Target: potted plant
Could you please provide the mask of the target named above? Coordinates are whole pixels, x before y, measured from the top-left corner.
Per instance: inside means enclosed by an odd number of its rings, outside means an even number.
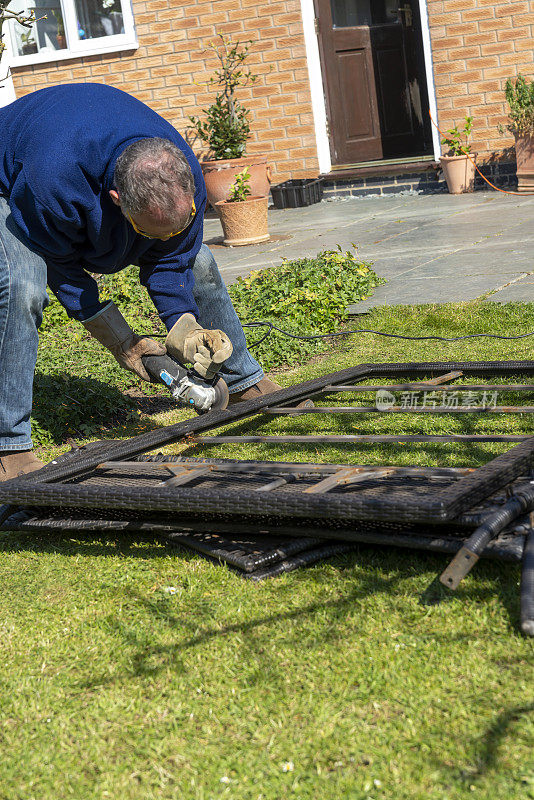
[[[225,200],[237,174],[245,167],[249,168],[252,194],[259,196],[267,196],[269,192],[270,178],[266,155],[245,156],[246,145],[250,132],[250,111],[239,102],[236,95],[238,89],[254,83],[259,78],[244,66],[252,41],[241,44],[238,40],[234,45],[228,37],[219,34],[218,41],[209,45],[218,58],[219,66],[207,84],[218,86],[218,92],[212,105],[203,111],[205,119],[195,116],[189,118],[191,123],[188,127],[209,149],[209,158],[201,162],[209,202],[215,207],[218,201]]]
[[[469,142],[473,120],[472,116],[466,116],[464,128],[460,131],[458,126],[449,129],[446,136],[441,140],[441,144],[448,148],[447,154],[440,157],[440,161],[447,184],[449,193],[456,194],[474,191],[475,164],[476,154],[472,154]]]
[[[510,77],[505,83],[505,96],[509,106],[509,125],[498,127],[502,134],[507,130],[514,135],[516,153],[518,186],[516,190],[520,193],[532,193],[534,189],[534,82],[528,83],[522,75],[518,74],[514,82]]]
[[[56,38],[57,43],[59,49],[65,49],[67,46],[64,24],[62,15],[60,10],[52,9],[52,13],[56,20],[57,29]]]
[[[268,227],[268,196],[252,196],[250,184],[250,170],[246,166],[236,177],[234,182],[230,188],[228,199],[217,201],[215,207],[220,218],[224,234],[223,243],[227,246],[238,246],[257,243],[265,241],[269,238]]]
[[[32,30],[29,30],[21,34],[21,40],[22,44],[21,46],[22,54],[25,55],[36,54],[38,51],[37,44],[35,41]]]

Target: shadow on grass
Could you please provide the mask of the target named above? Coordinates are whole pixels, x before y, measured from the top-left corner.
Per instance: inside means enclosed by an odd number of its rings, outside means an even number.
[[[140,433],[165,427],[165,423],[158,423],[147,417],[152,414],[178,409],[176,402],[169,396],[152,394],[144,395],[140,392],[124,393],[115,386],[90,378],[81,378],[65,373],[46,375],[37,373],[34,382],[34,399],[32,413],[32,435],[36,446],[63,445],[72,437],[81,444],[88,439],[127,435],[132,436]]]
[[[474,755],[470,758],[471,764],[459,764],[455,767],[449,763],[438,762],[439,769],[447,776],[446,781],[449,782],[452,768],[454,770],[456,779],[465,783],[466,796],[476,788],[476,783],[483,780],[488,774],[504,768],[499,764],[500,759],[499,752],[503,747],[506,739],[511,739],[513,733],[512,729],[514,725],[522,720],[528,721],[530,716],[534,714],[534,703],[526,703],[508,707],[496,716],[485,732],[478,737],[473,747]],[[462,750],[467,753],[470,749],[468,742],[464,742]],[[525,773],[529,773],[530,763],[528,759],[524,766]],[[515,776],[517,781],[521,780],[521,772]],[[525,747],[529,746],[525,736]],[[523,796],[532,797],[531,793]],[[514,794],[514,798],[519,796]]]
[[[32,431],[36,445],[63,444],[69,436],[87,438],[101,435],[104,430],[139,419],[139,413],[133,400],[120,392],[116,387],[91,378],[80,378],[64,372],[51,374],[42,374],[37,372],[34,381],[34,397],[32,413]]]
[[[243,640],[251,650],[262,646],[263,638],[269,638],[269,627],[284,621],[305,620],[325,610],[329,612],[328,628],[323,635],[324,641],[338,641],[346,635],[344,624],[349,613],[369,596],[381,594],[393,599],[406,593],[401,582],[429,571],[438,571],[444,564],[436,554],[414,553],[402,560],[397,550],[382,552],[365,544],[352,553],[336,557],[330,562],[342,578],[345,572],[350,581],[350,570],[358,567],[358,573],[354,578],[355,585],[344,597],[306,604],[299,608],[268,614],[262,614],[251,620],[231,622],[220,626],[210,625],[210,600],[200,599],[193,615],[189,606],[182,611],[170,605],[168,596],[146,595],[121,586],[123,598],[143,607],[154,622],[163,623],[168,630],[182,635],[180,641],[160,645],[112,616],[107,623],[116,630],[126,645],[134,650],[131,656],[131,677],[151,677],[165,669],[179,667],[181,654],[186,650],[235,633],[245,634]],[[32,535],[18,533],[6,536],[0,543],[0,550],[5,553],[25,550],[74,556],[121,556],[144,559],[161,556],[168,552],[177,553],[176,545],[167,545],[156,537],[125,534],[118,536],[91,534],[67,539],[57,536],[35,539]],[[515,569],[504,578],[496,564],[483,564],[481,570],[485,585],[465,586],[457,599],[479,603],[491,599],[495,593],[496,584],[501,586],[503,606],[507,609],[512,624],[517,626],[519,602],[515,602],[517,577]],[[288,597],[298,596],[298,584],[313,579],[327,584],[329,575],[321,573],[319,566],[315,577],[310,570],[302,570],[292,574],[290,583],[281,582],[278,588],[282,605]],[[448,643],[472,640],[472,630],[464,633],[444,634],[432,633],[430,638]],[[84,683],[85,689],[121,681],[125,676],[114,676],[106,673]],[[198,561],[201,557],[196,553],[179,549],[179,557],[186,561]],[[377,566],[390,572],[386,577],[376,575]],[[205,622],[199,624],[199,615],[205,611]],[[256,591],[256,585],[249,584],[251,593]]]
[[[0,552],[9,553],[29,552],[47,554],[59,554],[64,556],[105,557],[121,555],[130,558],[144,559],[161,556],[166,552],[174,549],[158,537],[150,534],[144,535],[137,532],[105,533],[100,532],[73,530],[44,535],[40,532],[14,531],[0,531]]]
[[[471,775],[471,780],[481,778],[489,771],[495,768],[498,757],[498,751],[504,738],[507,736],[512,725],[528,715],[534,714],[534,703],[514,706],[507,709],[498,715],[487,731],[483,738],[483,742],[478,759],[479,765],[475,773]]]

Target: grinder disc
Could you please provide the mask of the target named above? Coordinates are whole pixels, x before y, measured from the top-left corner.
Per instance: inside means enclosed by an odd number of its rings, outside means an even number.
[[[227,408],[229,401],[229,391],[226,382],[219,376],[217,376],[212,384],[216,394],[215,400],[210,410],[223,410]]]

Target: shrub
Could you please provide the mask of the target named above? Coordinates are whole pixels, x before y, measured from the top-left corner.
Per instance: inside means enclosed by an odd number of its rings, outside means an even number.
[[[253,272],[246,278],[238,278],[237,283],[229,287],[229,293],[237,313],[243,324],[260,320],[271,322],[293,334],[311,335],[332,332],[347,319],[346,306],[367,297],[375,286],[383,282],[372,269],[370,264],[357,259],[356,254],[350,251],[344,252],[340,249],[320,252],[316,257],[284,261],[279,267]],[[288,338],[274,330],[256,349],[253,343],[258,341],[265,329],[246,329],[249,345],[253,347],[254,354],[266,370],[289,363],[299,363],[313,353],[325,348],[325,340],[306,341]]]
[[[146,289],[139,281],[139,268],[131,266],[114,274],[95,276],[99,287],[100,301],[112,300],[117,306],[132,327],[146,331],[163,332],[164,330]],[[40,333],[46,333],[65,326],[72,325],[77,332],[79,338],[83,335],[84,331],[80,324],[72,321],[63,307],[49,290],[50,302],[44,313],[42,325],[40,329]]]
[[[529,135],[534,133],[534,81],[527,83],[526,79],[519,73],[515,81],[510,78],[506,81],[505,88],[505,96],[509,106],[509,123],[505,128],[499,126],[501,133],[506,129],[515,136]]]
[[[192,131],[209,146],[211,158],[218,159],[228,159],[239,158],[244,154],[250,131],[249,112],[236,98],[236,89],[255,83],[258,77],[245,67],[244,63],[247,59],[251,41],[232,44],[228,37],[220,35],[218,42],[209,46],[219,60],[219,67],[207,83],[217,85],[219,90],[213,103],[208,109],[204,109],[205,119],[194,116],[190,117],[191,124],[187,128]]]

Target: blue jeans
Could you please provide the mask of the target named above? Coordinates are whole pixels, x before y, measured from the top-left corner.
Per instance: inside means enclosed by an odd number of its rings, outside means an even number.
[[[0,452],[32,449],[30,421],[33,381],[37,353],[38,333],[43,311],[49,301],[46,291],[46,264],[43,258],[31,249],[31,245],[11,217],[7,201],[0,196]],[[231,393],[248,388],[258,382],[264,375],[259,364],[248,352],[243,331],[212,255],[207,246],[202,246],[192,266],[195,277],[194,294],[200,313],[198,322],[206,328],[218,328],[226,332],[234,346],[233,354],[223,366],[220,373],[228,384]]]
[[[244,332],[222,279],[213,255],[206,245],[202,246],[192,266],[195,282],[193,294],[200,312],[198,322],[205,328],[222,330],[228,335],[233,345],[233,352],[231,357],[223,363],[219,373],[228,385],[230,393],[242,391],[256,384],[264,375],[262,368],[247,350]]]

